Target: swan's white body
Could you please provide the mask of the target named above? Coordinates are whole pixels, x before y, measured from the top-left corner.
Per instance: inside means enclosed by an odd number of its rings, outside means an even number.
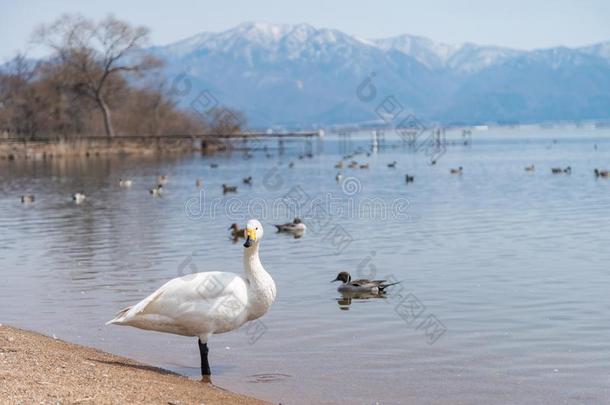
[[[243,264],[245,273],[240,275],[228,272],[213,272],[197,273],[172,279],[146,298],[135,305],[125,309],[107,324],[127,325],[139,328],[188,336],[197,336],[205,344],[211,334],[223,333],[236,329],[245,323],[258,318],[265,314],[275,299],[276,289],[273,279],[265,270],[260,262],[258,246],[262,233],[262,227],[259,223],[260,232],[252,245],[244,250]]]

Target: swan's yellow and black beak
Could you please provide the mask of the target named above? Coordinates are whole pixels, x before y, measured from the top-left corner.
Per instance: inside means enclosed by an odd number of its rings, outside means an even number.
[[[243,246],[247,248],[249,248],[252,244],[252,243],[256,241],[256,230],[254,229],[246,229],[246,240]]]

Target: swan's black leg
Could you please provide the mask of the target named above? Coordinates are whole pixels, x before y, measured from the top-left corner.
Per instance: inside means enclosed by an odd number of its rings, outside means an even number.
[[[201,364],[201,370],[202,376],[210,376],[211,374],[210,368],[208,360],[208,354],[209,350],[207,344],[208,343],[202,343],[201,340],[198,340],[199,350],[200,350]]]

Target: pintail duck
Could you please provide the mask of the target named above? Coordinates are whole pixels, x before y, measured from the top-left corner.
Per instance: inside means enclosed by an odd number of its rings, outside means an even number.
[[[387,164],[387,167],[390,168],[396,168],[397,162],[395,161],[392,162]]]
[[[159,185],[152,187],[154,188],[149,189],[149,193],[154,196],[159,196],[162,194],[163,190],[163,185],[161,184],[157,184]]]
[[[330,282],[341,281],[342,283],[337,289],[338,292],[343,293],[366,293],[377,294],[377,295],[385,293],[385,289],[390,286],[400,283],[400,281],[391,283],[388,283],[387,280],[374,280],[362,279],[352,280],[351,275],[347,272],[343,271],[343,272],[338,273],[337,277]]]
[[[243,179],[243,183],[245,184],[252,185],[252,176],[250,176],[248,177]]]
[[[334,167],[339,169],[343,168],[344,164],[343,166],[343,161],[340,161],[334,165]]]
[[[240,229],[238,225],[234,222],[229,228],[230,231],[231,229],[231,235],[234,240],[240,238],[245,238],[246,234],[245,229]]]
[[[536,171],[535,170],[535,165],[533,164],[530,165],[525,167],[524,170],[530,172]]]
[[[358,163],[355,161],[351,161],[349,165],[348,164],[348,168],[356,168],[358,167]]]
[[[366,164],[362,164],[359,166],[361,170],[362,169],[369,169],[369,165],[368,163]]]
[[[459,166],[457,169],[453,168],[450,169],[450,173],[453,174],[462,174],[463,170],[462,166]]]
[[[294,218],[293,222],[291,222],[283,224],[275,225],[276,229],[277,227],[278,232],[282,232],[295,233],[302,232],[306,230],[306,226],[302,221],[300,218]]]
[[[263,236],[263,228],[259,221],[252,219],[246,225],[246,240],[244,244],[243,263],[243,270],[232,272],[213,271],[190,274],[170,280],[150,295],[134,305],[121,310],[108,324],[124,325],[144,329],[198,338],[201,364],[201,371],[204,381],[209,381],[211,372],[208,357],[209,349],[207,343],[210,336],[235,330],[247,322],[260,318],[266,313],[276,298],[276,288],[273,278],[264,268],[259,257],[259,246]],[[237,302],[239,305],[227,305],[227,302]]]
[[[564,169],[558,168],[552,168],[551,170],[553,174],[560,174],[564,173],[567,174],[571,174],[571,168],[572,167],[568,166]]]
[[[204,184],[203,180],[201,179],[197,179],[196,182],[196,187],[198,188],[202,188]]]
[[[133,183],[132,180],[128,179],[119,179],[119,186],[124,188],[128,188],[132,186]]]
[[[72,195],[72,200],[79,204],[86,200],[86,195],[83,193],[78,192]]]
[[[406,174],[405,177],[405,181],[406,183],[410,183],[414,182],[414,176],[413,176]]]
[[[610,171],[606,170],[603,170],[601,171],[597,169],[594,169],[595,176],[598,177],[602,177],[606,178],[610,177]]]
[[[35,202],[35,196],[33,195],[22,195],[20,199],[21,199],[21,203],[26,204],[30,204]]]
[[[233,193],[237,192],[237,186],[229,186],[225,184],[222,184],[223,194],[229,193]]]

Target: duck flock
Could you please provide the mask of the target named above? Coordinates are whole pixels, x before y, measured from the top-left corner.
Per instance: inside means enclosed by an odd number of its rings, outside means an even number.
[[[250,321],[256,320],[266,313],[276,298],[276,286],[270,274],[264,269],[259,256],[259,246],[264,234],[262,225],[257,219],[250,219],[243,229],[235,222],[229,227],[230,237],[235,241],[244,238],[243,271],[235,272],[203,272],[175,278],[167,282],[154,292],[139,302],[120,311],[108,324],[132,326],[138,328],[194,337],[198,339],[202,375],[204,380],[209,380],[211,373],[208,357],[208,339],[212,335],[231,331]],[[344,297],[367,298],[383,296],[388,288],[399,283],[383,280],[353,279],[348,272],[342,271],[331,282],[341,282],[337,289]],[[351,169],[368,170],[371,163],[357,162],[353,157],[361,152],[353,152],[335,164],[334,168],[339,169],[334,178],[340,183],[344,177],[342,170],[346,167]],[[308,229],[300,218],[295,218],[290,222],[274,225],[277,231],[299,237]],[[169,181],[169,175],[160,175],[155,178],[154,186],[147,191],[154,197],[162,196],[165,186]],[[571,175],[572,167],[551,167],[551,173],[555,175]],[[82,204],[88,197],[82,192],[76,192],[71,196],[75,204]],[[223,194],[236,193],[238,189],[237,185],[221,184]],[[593,173],[598,178],[610,178],[610,171],[595,168]],[[21,195],[22,204],[33,204],[36,200],[35,195]],[[117,187],[130,188],[133,184],[133,180],[120,178]],[[449,174],[460,176],[464,174],[464,167],[449,168]],[[407,173],[404,177],[407,184],[414,183],[416,177]],[[387,162],[387,168],[393,170],[398,169],[398,161]],[[241,180],[245,186],[253,185],[253,178],[249,176]],[[198,189],[204,187],[203,179],[196,179],[195,185]],[[528,172],[534,172],[537,168],[532,164],[523,169]],[[308,153],[298,158],[313,157]],[[294,168],[294,162],[290,162],[288,168]],[[218,164],[213,163],[209,167],[217,168]]]

